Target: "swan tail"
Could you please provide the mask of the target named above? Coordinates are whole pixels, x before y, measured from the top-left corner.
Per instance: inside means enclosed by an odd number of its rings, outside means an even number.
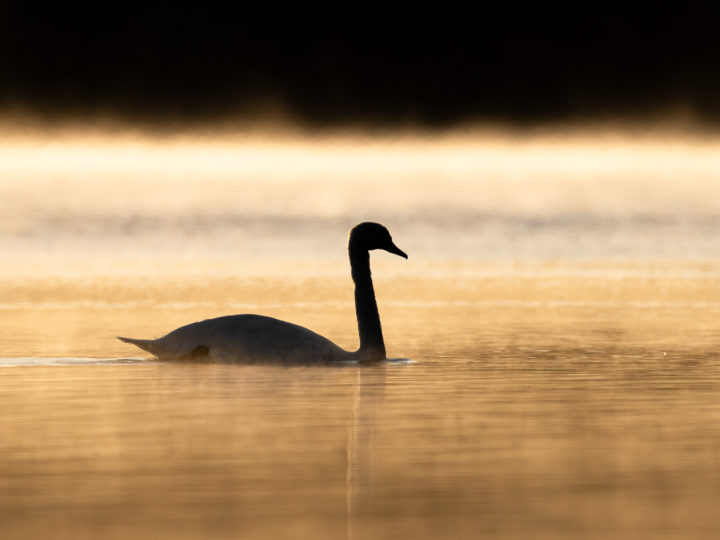
[[[138,339],[123,337],[118,336],[118,339],[124,342],[133,344],[141,349],[146,351],[152,354],[156,354],[156,349],[155,345],[157,340],[149,339]]]

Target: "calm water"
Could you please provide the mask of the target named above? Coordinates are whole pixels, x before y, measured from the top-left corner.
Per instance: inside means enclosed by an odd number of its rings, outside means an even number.
[[[713,538],[720,532],[720,266],[719,203],[720,151],[699,142],[604,143],[596,149],[588,142],[431,143],[331,147],[316,143],[275,148],[208,144],[156,146],[13,141],[1,149],[0,292],[0,538],[30,538]],[[155,337],[190,321],[230,313],[257,312],[306,325],[350,349],[358,343],[344,246],[348,227],[362,218],[384,221],[409,261],[378,253],[373,269],[390,362],[378,366],[290,367],[155,362],[113,336]]]

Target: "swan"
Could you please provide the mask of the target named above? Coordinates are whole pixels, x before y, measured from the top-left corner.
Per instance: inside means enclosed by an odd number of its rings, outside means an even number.
[[[355,226],[349,233],[348,249],[352,276],[355,287],[355,303],[360,343],[358,351],[346,351],[326,338],[304,327],[270,317],[252,314],[231,315],[201,321],[183,326],[158,339],[138,339],[118,337],[121,341],[133,344],[161,359],[207,359],[245,363],[262,362],[307,363],[341,362],[346,361],[369,362],[385,360],[386,353],[376,300],[371,276],[369,250],[382,249],[407,259],[407,255],[393,243],[390,233],[382,224],[365,222]]]

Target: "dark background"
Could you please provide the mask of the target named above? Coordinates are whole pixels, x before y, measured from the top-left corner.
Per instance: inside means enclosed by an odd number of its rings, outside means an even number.
[[[416,7],[394,13],[347,8],[344,12],[300,9],[290,14],[279,5],[263,12],[240,7],[230,10],[169,5],[151,8],[109,3],[101,7],[56,5],[52,7],[13,2],[0,4],[0,111],[22,111],[48,119],[111,117],[137,122],[242,122],[281,112],[297,122],[312,126],[360,125],[447,127],[477,120],[518,124],[624,119],[642,121],[685,116],[702,125],[720,125],[720,65],[716,17],[690,8],[636,13],[584,5],[582,12],[528,10],[523,5],[510,5],[502,12],[475,5],[478,12],[431,8],[418,14]]]

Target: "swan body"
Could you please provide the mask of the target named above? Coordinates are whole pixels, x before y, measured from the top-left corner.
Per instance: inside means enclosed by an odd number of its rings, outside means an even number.
[[[248,363],[265,361],[288,362],[301,362],[310,359],[320,362],[352,360],[355,354],[344,350],[322,336],[304,327],[270,317],[251,314],[240,314],[220,317],[196,322],[179,328],[156,340],[140,340],[128,338],[119,338],[123,341],[134,344],[158,357],[166,359],[191,359],[209,356],[216,360],[227,360],[238,359]]]
[[[352,277],[355,284],[355,300],[360,342],[360,348],[356,351],[346,351],[326,338],[304,327],[273,318],[254,314],[231,315],[200,321],[181,327],[158,339],[138,339],[119,337],[122,341],[131,343],[161,359],[209,359],[217,361],[250,363],[261,362],[302,363],[320,363],[354,361],[376,361],[385,359],[386,353],[372,281],[369,263],[369,250],[382,249],[406,258],[406,254],[394,244],[387,229],[380,224],[366,222],[356,226],[350,231],[348,247]]]

